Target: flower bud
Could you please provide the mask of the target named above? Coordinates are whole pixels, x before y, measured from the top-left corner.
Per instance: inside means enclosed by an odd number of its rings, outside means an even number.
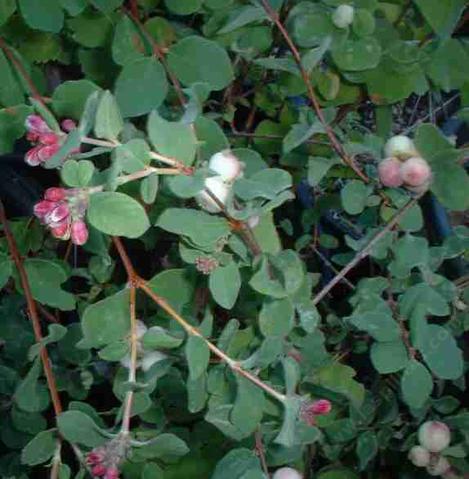
[[[418,187],[423,185],[429,181],[431,177],[431,169],[429,165],[423,158],[417,157],[412,157],[407,160],[402,164],[401,169],[401,174],[403,182],[407,185],[414,187]]]
[[[105,455],[106,453],[104,448],[98,448],[94,449],[87,455],[86,459],[86,463],[89,465],[96,465],[100,463],[105,459]]]
[[[443,456],[440,456],[435,464],[431,464],[426,467],[427,471],[429,475],[434,476],[438,476],[442,475],[446,473],[450,470],[451,466],[447,459]]]
[[[428,421],[421,425],[418,431],[418,439],[421,445],[429,451],[436,453],[443,451],[450,444],[451,436],[450,431],[447,425],[438,421]]]
[[[42,200],[34,205],[34,215],[40,219],[43,220],[47,214],[49,214],[56,206],[55,202],[50,201],[46,200]]]
[[[385,159],[380,162],[378,168],[379,178],[381,182],[384,186],[391,187],[397,187],[401,186],[403,182],[401,174],[401,162],[395,158],[391,157]]]
[[[41,163],[48,161],[51,158],[59,151],[60,147],[61,146],[57,143],[49,145],[40,147],[40,148],[38,152],[38,156]]]
[[[106,468],[104,465],[100,464],[94,466],[91,471],[93,476],[99,477],[104,475],[106,472]]]
[[[25,126],[28,131],[39,135],[50,132],[52,131],[44,120],[38,115],[29,115],[25,121]]]
[[[283,467],[281,468],[276,470],[272,477],[272,479],[303,479],[303,475],[301,474],[295,469],[288,467]]]
[[[65,199],[66,195],[66,190],[63,188],[55,187],[51,187],[46,190],[44,196],[45,199],[50,201],[53,202],[57,202],[62,200]]]
[[[215,154],[210,158],[208,166],[211,170],[219,175],[223,180],[227,182],[232,181],[238,177],[242,174],[242,164],[236,156],[229,150],[225,150]]]
[[[48,224],[55,224],[63,222],[69,216],[70,212],[68,205],[65,203],[59,203],[52,211],[45,216],[45,222]]]
[[[408,456],[409,460],[417,467],[423,467],[427,466],[430,462],[430,452],[422,446],[415,446],[410,449]]]
[[[43,147],[39,145],[32,148],[26,152],[25,157],[25,162],[31,166],[38,166],[41,162],[41,158],[40,160],[39,153],[40,151]]]
[[[114,467],[109,467],[111,468],[108,468],[104,476],[104,479],[118,479],[119,477],[119,471],[118,469]]]
[[[407,159],[418,154],[414,145],[413,141],[408,137],[404,135],[396,135],[389,139],[386,144],[384,148],[385,153],[386,157],[395,157],[401,160]]]
[[[353,23],[354,15],[354,9],[352,5],[342,4],[336,8],[332,16],[332,20],[335,26],[342,29],[346,28]]]
[[[39,137],[39,142],[43,144],[44,145],[52,145],[59,142],[59,136],[56,134],[52,132],[48,132],[48,133],[41,134]]]
[[[72,222],[71,227],[71,239],[74,244],[79,246],[85,244],[88,239],[89,234],[88,229],[85,222],[81,220],[77,220]]]
[[[223,180],[219,175],[214,177],[210,177],[205,180],[205,187],[217,198],[220,203],[224,205],[229,195],[230,189],[223,181]],[[211,213],[218,213],[221,211],[221,207],[219,205],[206,191],[202,191],[197,195],[196,199],[198,203],[202,208]]]
[[[51,233],[54,237],[59,239],[66,240],[70,237],[70,228],[68,222],[63,222],[63,223],[56,226],[51,227]]]
[[[169,357],[165,354],[159,351],[148,351],[150,352],[145,352],[142,358],[141,363],[141,369],[146,372],[147,371],[155,364]]]
[[[314,401],[311,405],[311,409],[314,415],[326,415],[331,411],[332,407],[332,405],[330,401],[325,399],[319,399],[321,400]]]
[[[67,133],[75,129],[77,126],[75,121],[71,119],[64,119],[61,123],[61,129]]]

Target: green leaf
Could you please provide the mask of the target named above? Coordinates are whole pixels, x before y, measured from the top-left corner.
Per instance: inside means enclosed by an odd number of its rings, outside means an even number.
[[[298,444],[297,425],[297,419],[300,411],[301,401],[299,398],[294,396],[295,397],[287,397],[283,403],[284,409],[283,420],[281,428],[279,433],[274,440],[274,443],[290,448],[297,444]]]
[[[194,380],[189,377],[186,384],[188,400],[188,410],[192,413],[199,412],[204,409],[206,402],[208,398],[207,387],[207,375],[203,373],[200,377]]]
[[[237,376],[237,393],[235,402],[231,414],[231,418],[232,422],[238,429],[244,433],[246,437],[254,433],[261,421],[263,414],[265,403],[264,391],[248,380],[241,376]]]
[[[419,266],[424,266],[428,264],[429,258],[429,252],[427,239],[407,234],[394,243],[393,250],[395,257],[393,261],[389,265],[389,270],[396,278],[404,278],[408,276],[412,268]]]
[[[220,266],[211,273],[209,277],[209,287],[213,297],[219,305],[226,309],[231,309],[235,304],[241,285],[241,279],[238,267],[236,263],[232,261],[226,266]]]
[[[171,349],[179,347],[182,343],[184,339],[180,335],[176,336],[168,332],[164,329],[158,326],[155,326],[148,329],[142,339],[142,343],[145,349]]]
[[[25,105],[19,105],[17,106],[11,107],[4,109],[0,109],[0,154],[4,154],[13,151],[15,141],[23,136],[25,132],[25,123],[26,117],[32,113],[32,107]]]
[[[305,12],[305,14],[296,15],[294,18],[293,27],[293,36],[299,46],[306,48],[314,47],[318,46],[328,38],[332,34],[334,26],[333,25],[330,16],[321,9],[318,9],[313,6],[311,8],[312,12]]]
[[[380,312],[376,311],[364,312],[359,311],[348,319],[353,325],[359,329],[367,332],[375,339],[382,342],[393,341],[400,337],[401,333],[398,323],[393,318],[391,312]]]
[[[39,412],[45,410],[49,404],[49,393],[47,388],[43,384],[38,381],[40,375],[42,371],[42,366],[41,359],[37,357],[28,373],[18,386],[14,395],[14,399],[19,408],[28,412]]]
[[[16,1],[14,0],[3,0],[0,4],[0,26],[4,25],[11,16],[16,10]]]
[[[192,14],[196,12],[201,8],[202,4],[202,0],[165,0],[165,3],[168,9],[173,13],[177,15],[188,15]]]
[[[124,144],[118,146],[114,150],[115,160],[125,173],[134,173],[145,168],[151,161],[150,148],[146,141],[140,138],[134,138]]]
[[[409,360],[406,348],[402,340],[395,340],[397,341],[374,343],[371,348],[370,355],[373,365],[380,374],[388,374],[393,373],[405,368],[407,365]]]
[[[98,348],[103,346],[125,338],[129,331],[130,325],[129,294],[129,290],[124,290],[95,303],[90,305],[84,310],[81,322],[84,339],[87,347],[93,347]]]
[[[111,12],[121,6],[123,2],[123,0],[89,0],[95,7],[105,13],[107,13]]]
[[[106,361],[118,361],[124,357],[125,355],[129,353],[129,345],[127,341],[121,341],[117,341],[109,344],[99,351],[98,354],[100,358]]]
[[[161,117],[156,111],[153,111],[149,117],[148,126],[148,131],[150,139],[152,143],[158,152],[166,156],[174,158],[189,166],[194,162],[197,146],[197,139],[192,128],[188,125],[178,122],[170,122]]]
[[[370,35],[374,32],[376,26],[375,21],[373,14],[369,11],[365,9],[356,9],[354,13],[353,25],[352,27],[354,32],[357,36],[362,37]]]
[[[224,49],[216,43],[212,41],[199,36],[189,36],[184,38],[170,48],[168,56],[168,66],[176,75],[183,84],[190,86],[195,83],[205,83],[209,85],[212,90],[221,90],[227,86],[232,80],[234,75],[231,63],[229,57]]]
[[[46,462],[54,455],[57,445],[57,436],[53,430],[49,430],[47,431],[43,431],[36,435],[23,449],[21,455],[21,462],[26,465],[33,466]]]
[[[199,245],[214,246],[216,242],[230,233],[229,223],[226,220],[198,210],[177,208],[167,208],[158,219],[156,225],[169,232],[186,236]]]
[[[144,458],[153,459],[159,459],[170,462],[174,462],[179,458],[187,454],[190,451],[185,442],[174,434],[163,433],[158,435],[157,437],[153,439],[146,445],[138,449],[138,454]]]
[[[339,469],[335,469],[320,473],[318,477],[318,479],[359,479],[359,477],[356,473],[349,469],[346,469],[343,468]]]
[[[414,2],[418,7],[427,21],[435,32],[443,38],[449,37],[453,31],[462,12],[467,4],[465,0],[447,0],[443,1],[435,0],[414,0]]]
[[[140,191],[141,197],[143,202],[149,205],[155,202],[159,187],[159,175],[155,173],[143,179],[140,185]]]
[[[64,18],[64,14],[61,6],[59,0],[18,0],[21,13],[27,25],[34,29],[35,29],[57,33],[62,29]]]
[[[9,258],[0,256],[0,289],[2,289],[9,279],[13,272],[13,263]]]
[[[234,10],[232,16],[231,14],[228,21],[217,33],[220,35],[228,33],[240,28],[251,23],[266,19],[267,15],[264,9],[258,6],[251,6],[247,5]]]
[[[200,145],[199,152],[203,159],[208,159],[213,155],[230,147],[229,143],[222,129],[215,120],[200,115],[194,123],[197,140]]]
[[[138,202],[129,196],[122,193],[112,192],[102,192],[91,195],[87,215],[88,221],[97,229],[109,235],[122,236],[130,238],[137,238],[144,234],[150,225],[148,218],[144,209]]]
[[[463,373],[463,357],[462,352],[449,330],[434,324],[430,324],[426,329],[419,345],[419,348],[426,363],[433,373],[437,378],[454,380],[460,377]]]
[[[105,15],[92,9],[86,9],[82,14],[69,20],[67,24],[70,28],[72,30],[73,40],[84,47],[91,48],[105,47],[109,41],[110,35],[111,37],[113,25],[111,15]],[[105,60],[105,64],[109,65],[109,61]],[[100,56],[102,59],[103,55],[101,50]]]
[[[350,39],[344,42],[339,42],[337,46],[332,50],[332,57],[334,61],[341,70],[356,71],[360,71],[375,68],[380,62],[382,52],[381,47],[377,40],[373,37],[366,37],[354,40]]]
[[[163,103],[168,91],[168,85],[165,70],[158,60],[153,57],[145,57],[126,64],[117,78],[115,86],[115,94],[117,102],[124,117],[133,117],[146,114],[157,108]]]
[[[294,308],[292,302],[288,299],[266,299],[263,304],[259,317],[259,326],[261,331],[264,336],[286,336],[290,332],[294,325]]]
[[[308,171],[307,175],[308,183],[313,187],[317,186],[327,173],[331,167],[341,162],[337,158],[317,157],[313,157],[308,160]]]
[[[29,258],[25,260],[24,265],[28,278],[33,298],[41,303],[67,311],[75,309],[75,299],[73,295],[61,289],[60,285],[67,280],[68,276],[64,269],[54,262],[41,259]]]
[[[124,127],[124,123],[114,96],[110,92],[106,90],[101,96],[97,109],[94,130],[96,137],[111,140],[116,140]]]
[[[24,102],[25,94],[23,88],[14,72],[10,63],[4,53],[0,50],[0,70],[2,73],[2,81],[0,84],[0,104],[6,107],[9,107],[20,104]]]
[[[371,460],[375,457],[378,452],[378,440],[374,432],[370,431],[365,431],[359,435],[357,440],[356,447],[356,453],[359,459],[359,467],[361,471],[365,470]]]
[[[85,160],[78,161],[74,160],[67,160],[64,164],[61,170],[61,178],[64,183],[69,186],[74,187],[84,187],[88,185],[91,180],[95,170],[94,165],[91,161]]]
[[[410,408],[417,409],[422,408],[427,400],[428,400],[433,389],[433,381],[431,375],[425,367],[419,362],[414,359],[411,359],[403,373],[401,380],[401,388],[403,399]]]
[[[361,213],[365,208],[369,194],[370,194],[369,188],[366,186],[364,182],[357,180],[352,180],[346,184],[344,188],[342,188],[341,193],[341,198],[342,206],[346,212],[352,215],[356,215]]]
[[[194,380],[200,377],[207,369],[210,357],[210,351],[205,340],[198,336],[190,336],[187,341],[185,349],[185,352],[188,364],[190,378]]]
[[[124,65],[137,59],[143,57],[142,51],[144,47],[142,40],[136,26],[131,19],[127,15],[123,15],[115,28],[114,38],[112,44],[112,57],[115,63],[120,65]]]
[[[278,194],[292,186],[292,179],[290,174],[285,170],[274,168],[267,168],[254,174],[249,178],[242,178],[237,181],[234,186],[235,194],[241,198],[248,201],[257,198],[275,199]]]
[[[283,153],[286,154],[290,152],[311,138],[312,135],[319,133],[324,133],[324,127],[321,122],[315,121],[312,125],[306,124],[294,124],[283,140]]]
[[[260,469],[259,460],[253,451],[245,448],[240,448],[238,449],[234,449],[230,451],[218,462],[211,479],[241,479],[244,475],[246,473],[252,469]]]
[[[63,8],[67,10],[67,11],[71,16],[75,16],[79,14],[86,8],[87,4],[87,0],[59,0]]]
[[[49,333],[47,336],[43,337],[40,343],[35,343],[37,344],[32,345],[28,353],[28,357],[31,362],[40,352],[41,346],[45,346],[54,342],[57,342],[63,338],[67,332],[67,328],[59,324],[52,324],[48,326]]]
[[[67,81],[58,86],[54,91],[52,98],[52,107],[57,116],[71,118],[78,120],[82,116],[86,102],[89,96],[95,92],[101,90],[99,86],[88,80],[79,80],[75,81]]]
[[[171,191],[177,196],[185,199],[194,197],[198,193],[204,189],[205,183],[205,174],[197,170],[193,175],[185,176],[187,175],[174,175],[168,179],[168,185]]]
[[[101,433],[99,428],[90,416],[80,411],[66,411],[58,416],[57,423],[60,434],[68,441],[88,447],[93,448],[103,444],[108,440]]]

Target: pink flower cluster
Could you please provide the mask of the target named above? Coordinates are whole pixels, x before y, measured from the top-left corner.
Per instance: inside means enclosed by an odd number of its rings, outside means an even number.
[[[30,115],[26,118],[25,125],[28,132],[27,139],[36,145],[28,151],[25,156],[25,161],[31,166],[37,166],[47,161],[55,155],[60,148],[62,142],[65,136],[65,133],[58,133],[52,130],[43,119],[38,115]],[[72,119],[67,119],[62,122],[61,126],[64,132],[69,132],[77,127]]]
[[[67,190],[63,188],[53,187],[46,190],[43,200],[37,203],[34,207],[34,215],[40,219],[41,223],[46,224],[50,229],[53,236],[57,238],[66,240],[70,238],[75,245],[83,245],[88,240],[88,229],[83,219],[86,206],[84,199],[79,197],[79,191],[75,190]]]
[[[119,470],[114,464],[108,465],[108,456],[106,448],[95,448],[87,455],[86,462],[91,468],[91,472],[94,477],[100,477],[104,479],[119,479]]]
[[[311,426],[315,425],[316,419],[317,416],[326,415],[331,411],[332,405],[330,401],[325,399],[320,399],[312,402],[306,401],[303,403],[300,409],[300,419],[306,423]]]

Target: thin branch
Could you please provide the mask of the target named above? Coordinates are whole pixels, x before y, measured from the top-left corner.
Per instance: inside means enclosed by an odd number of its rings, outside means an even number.
[[[300,54],[287,31],[283,25],[276,11],[272,8],[267,0],[260,0],[267,14],[277,27],[282,35],[290,50],[297,65],[307,90],[308,96],[319,120],[323,126],[333,148],[339,156],[343,159],[344,163],[351,167],[356,174],[367,184],[370,180],[366,174],[362,172],[358,166],[354,162],[347,154],[337,138],[333,130],[327,122],[325,118],[322,110],[311,82],[310,76],[307,71],[303,67]]]
[[[7,241],[9,249],[18,272],[26,300],[28,313],[33,327],[36,342],[40,345],[40,355],[42,363],[53,405],[55,416],[61,415],[63,409],[55,379],[46,347],[42,344],[43,336],[41,330],[40,322],[37,307],[31,291],[27,274],[14,237],[10,229],[6,216],[3,204],[0,199],[0,218]]]
[[[260,460],[262,469],[266,477],[268,478],[270,477],[269,473],[266,459],[265,454],[265,448],[262,439],[262,434],[259,428],[255,431],[255,446],[256,452]]]
[[[370,241],[339,273],[314,297],[313,302],[314,305],[318,304],[354,267],[370,254],[375,245],[388,234],[391,229],[395,226],[408,211],[411,208],[415,205],[422,195],[419,195],[408,202],[405,206],[398,210],[394,216],[381,231],[376,234]]]
[[[112,239],[117,251],[126,271],[129,281],[133,283],[137,275],[130,259],[120,238],[113,235]]]
[[[310,247],[323,263],[325,263],[335,274],[339,274],[339,272],[337,268],[328,260],[314,244],[313,243]],[[346,278],[344,277],[340,280],[346,284],[351,290],[355,290],[355,286]]]

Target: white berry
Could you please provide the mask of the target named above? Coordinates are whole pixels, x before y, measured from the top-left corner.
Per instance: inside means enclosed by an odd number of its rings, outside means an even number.
[[[441,455],[436,463],[437,464],[427,466],[427,471],[429,475],[434,476],[439,476],[445,474],[451,467],[451,466],[446,458],[442,456]]]
[[[205,180],[205,186],[218,200],[221,204],[225,204],[229,195],[230,189],[228,185],[224,183],[222,176],[213,176],[215,177],[210,177]],[[200,206],[207,211],[213,213],[217,213],[221,211],[221,209],[219,205],[206,191],[202,191],[197,195],[196,199]]]
[[[332,16],[332,20],[335,26],[342,29],[346,28],[353,23],[354,15],[354,7],[346,4],[342,4],[336,8]]]
[[[405,184],[412,187],[419,187],[429,182],[431,178],[432,174],[431,169],[428,163],[423,158],[419,157],[411,157],[403,163],[400,170],[402,179]]]
[[[276,470],[272,478],[273,479],[303,479],[303,475],[301,474],[296,470],[292,468],[288,467],[283,467],[281,468]]]
[[[388,140],[384,148],[386,157],[396,157],[402,160],[407,159],[418,154],[416,150],[415,146],[412,140],[408,137],[404,135],[398,135],[394,136]]]
[[[409,460],[417,467],[423,467],[427,466],[430,462],[430,452],[422,446],[415,446],[410,449],[408,456]]]
[[[257,215],[250,217],[247,221],[247,223],[250,228],[254,228],[258,225],[260,221],[260,217]]]
[[[242,174],[242,164],[236,156],[229,150],[225,150],[215,154],[210,158],[208,166],[214,172],[222,178],[224,182],[229,182],[234,180]]]
[[[418,439],[420,444],[429,451],[436,453],[440,452],[447,448],[450,443],[451,437],[450,431],[447,425],[438,421],[428,421],[421,425],[418,431]]]

